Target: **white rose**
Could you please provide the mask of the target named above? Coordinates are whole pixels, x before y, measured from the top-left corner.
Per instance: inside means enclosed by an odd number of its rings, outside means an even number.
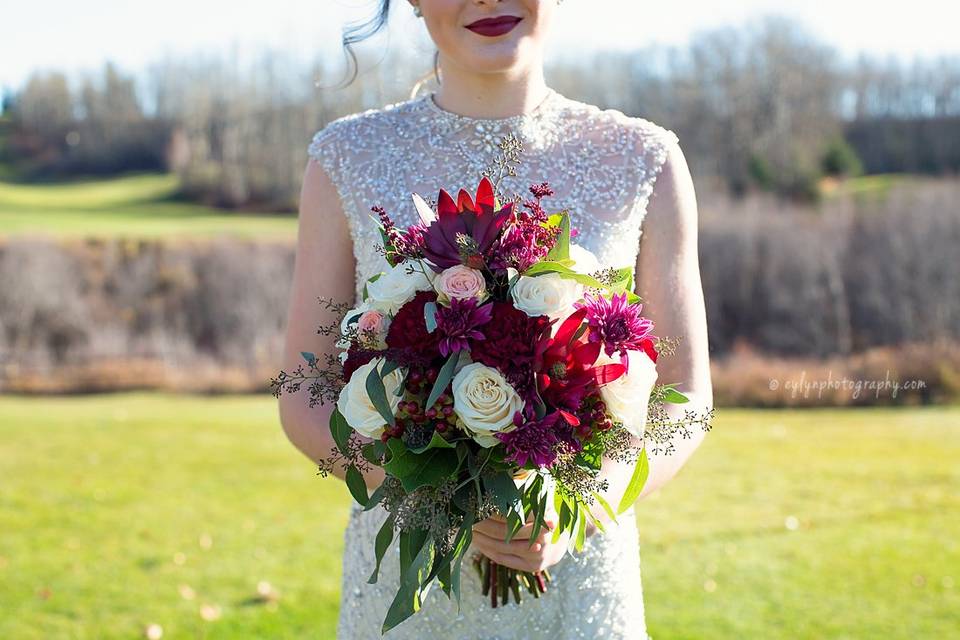
[[[565,278],[555,273],[547,273],[542,275],[530,277],[521,275],[510,291],[515,307],[532,317],[544,315],[554,319],[564,318],[574,311],[573,305],[583,297],[584,290],[583,286],[573,280]]]
[[[385,421],[373,404],[366,390],[366,381],[369,374],[375,367],[380,369],[385,361],[383,358],[377,358],[364,365],[358,367],[342,390],[337,401],[337,408],[352,428],[360,434],[370,438],[379,438],[384,431]],[[403,375],[399,368],[384,377],[386,397],[395,416],[401,398],[395,393],[401,383]]]
[[[571,268],[578,273],[592,275],[603,268],[599,261],[593,253],[579,245],[571,243],[569,247],[569,258],[575,261]]]
[[[647,420],[649,398],[658,377],[655,364],[644,351],[629,351],[629,372],[621,376],[614,381],[600,387],[600,392],[608,412],[617,420],[621,422],[626,430],[637,437],[643,437]],[[597,364],[604,364],[618,361],[602,354]]]
[[[523,409],[523,400],[499,371],[479,363],[473,363],[466,366],[454,377],[452,385],[454,401],[454,410],[466,429],[470,432],[475,441],[484,447],[492,447],[500,442],[492,435],[499,432],[509,432],[516,428],[513,419],[514,414]]]
[[[375,281],[367,284],[368,304],[372,307],[393,315],[419,292],[433,290],[432,282],[434,275],[430,267],[421,261],[407,261],[390,268]]]

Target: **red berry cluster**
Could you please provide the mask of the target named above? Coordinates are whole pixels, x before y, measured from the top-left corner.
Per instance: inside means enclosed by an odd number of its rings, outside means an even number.
[[[453,406],[453,397],[448,392],[441,393],[433,405],[429,407],[422,407],[439,374],[438,367],[430,367],[425,370],[412,368],[407,378],[404,399],[398,404],[398,419],[394,427],[387,427],[381,437],[384,442],[392,437],[402,438],[405,430],[405,423],[410,422],[417,425],[432,426],[435,431],[442,434],[455,427],[456,419]]]
[[[606,405],[598,394],[586,397],[581,410],[578,414],[581,423],[573,429],[582,440],[589,440],[592,436],[594,430],[603,431],[609,430],[613,427],[613,423],[606,411]]]

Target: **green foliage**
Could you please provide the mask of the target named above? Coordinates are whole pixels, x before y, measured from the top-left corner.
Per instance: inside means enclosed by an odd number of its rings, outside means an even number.
[[[618,514],[624,513],[638,498],[646,482],[649,472],[649,461],[646,452],[646,448],[640,451],[629,482],[625,490],[617,509]]]
[[[428,397],[424,405],[425,409],[433,406],[452,381],[457,364],[460,358],[461,353],[457,351],[449,355],[447,360],[441,368]]]
[[[623,276],[620,269],[619,274],[612,285],[608,285],[593,276],[577,272],[560,262],[546,260],[535,264],[526,271],[524,275],[531,277],[547,273],[556,273],[564,278],[573,280],[586,286],[612,293],[621,293],[626,292],[629,303],[640,302],[639,296],[628,289],[624,289],[625,284],[632,281],[632,276]]]
[[[551,249],[547,255],[545,260],[554,261],[560,261],[570,259],[570,241],[571,225],[569,213],[565,212],[551,215],[546,224],[560,227],[560,234],[555,245]]]
[[[390,404],[387,398],[382,376],[388,374],[387,368],[391,365],[388,363],[381,366],[386,373],[382,373],[379,368],[373,367],[370,371],[365,382],[365,386],[368,396],[380,415],[389,426],[393,427],[397,422]]]
[[[842,137],[836,137],[829,141],[822,156],[821,163],[822,170],[826,175],[852,177],[863,175],[863,165],[854,148]]]
[[[390,452],[390,458],[384,465],[385,470],[400,480],[405,491],[409,492],[425,485],[437,486],[445,479],[456,471],[459,467],[460,462],[455,450],[447,448],[429,448],[420,453],[416,453],[406,447],[405,443],[400,438],[390,438],[387,442],[387,446]]]
[[[348,455],[348,442],[353,430],[349,425],[338,409],[335,407],[332,412],[329,422],[329,426],[332,438],[336,444],[339,451],[344,455]]]
[[[748,172],[751,178],[757,186],[764,190],[774,190],[777,181],[774,169],[768,161],[759,154],[754,153],[750,155],[748,162]]]

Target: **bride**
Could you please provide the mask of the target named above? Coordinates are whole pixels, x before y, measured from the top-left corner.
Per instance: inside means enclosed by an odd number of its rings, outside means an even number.
[[[636,289],[659,336],[681,337],[675,353],[657,363],[660,382],[676,382],[692,402],[681,408],[704,410],[712,405],[705,315],[697,252],[697,209],[691,177],[675,134],[649,121],[577,101],[546,86],[543,67],[544,46],[560,0],[408,0],[438,47],[438,91],[328,122],[311,141],[301,194],[298,240],[283,364],[296,366],[304,349],[320,354],[336,353],[333,336],[318,335],[316,329],[335,320],[316,300],[321,297],[353,302],[368,277],[388,267],[375,249],[379,237],[369,208],[379,204],[403,227],[417,221],[410,193],[433,197],[441,187],[453,194],[462,187],[471,190],[502,154],[501,140],[512,133],[522,144],[521,162],[503,176],[500,189],[509,195],[523,193],[531,183],[547,181],[556,192],[549,202],[553,210],[569,209],[579,230],[577,242],[593,252],[605,266],[635,266]],[[481,583],[470,567],[463,572],[461,610],[437,589],[431,590],[421,611],[386,634],[385,638],[499,639],[647,639],[641,584],[637,521],[632,507],[604,532],[589,536],[582,553],[569,554],[563,537],[555,543],[543,535],[529,546],[530,527],[522,529],[513,542],[503,543],[505,524],[494,518],[475,524],[472,548],[501,564],[528,571],[549,568],[554,580],[545,596],[493,609],[480,593]],[[375,563],[373,540],[386,515],[381,506],[366,512],[354,504],[345,536],[338,638],[361,640],[378,638],[383,617],[398,587],[397,562],[385,562],[377,584],[366,583]],[[332,406],[308,407],[303,391],[280,396],[281,425],[294,445],[314,461],[327,457],[333,444],[326,426]],[[641,499],[670,480],[701,442],[702,432],[677,440],[671,455],[650,454],[650,474]],[[602,468],[611,496],[620,496],[632,472],[628,465],[607,459]],[[376,466],[366,480],[371,487],[380,484],[382,471]],[[379,25],[390,10],[390,0],[381,0]]]

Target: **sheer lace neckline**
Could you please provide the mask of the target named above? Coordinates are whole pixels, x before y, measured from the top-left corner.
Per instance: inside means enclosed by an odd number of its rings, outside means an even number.
[[[541,116],[548,111],[550,106],[559,102],[562,97],[556,90],[549,88],[545,98],[531,110],[517,115],[500,118],[484,118],[467,116],[447,110],[439,106],[435,99],[436,92],[431,92],[423,95],[420,100],[434,116],[451,124],[485,124],[497,126],[516,126]]]

